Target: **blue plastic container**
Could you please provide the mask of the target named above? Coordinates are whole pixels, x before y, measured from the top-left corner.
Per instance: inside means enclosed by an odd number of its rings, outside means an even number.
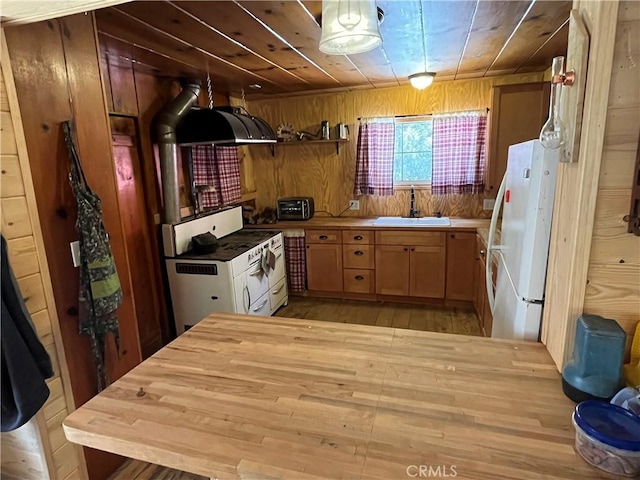
[[[631,477],[637,477],[640,473],[640,417],[621,407],[600,401],[587,401],[579,404],[576,408],[573,415],[573,422],[576,432],[575,446],[576,450],[588,463],[609,473]]]
[[[562,372],[563,390],[568,397],[577,403],[583,401],[592,399],[609,400],[624,386],[622,372],[626,334],[618,324],[613,320],[594,315],[583,315],[577,320],[574,351],[571,360],[567,362]]]

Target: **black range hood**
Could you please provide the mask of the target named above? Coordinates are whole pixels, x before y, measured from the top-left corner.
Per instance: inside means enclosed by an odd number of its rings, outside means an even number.
[[[177,144],[184,146],[211,144],[225,146],[276,143],[276,137],[271,127],[262,119],[245,114],[237,107],[219,107],[214,109],[202,108],[192,108],[181,118],[176,127],[176,136]]]

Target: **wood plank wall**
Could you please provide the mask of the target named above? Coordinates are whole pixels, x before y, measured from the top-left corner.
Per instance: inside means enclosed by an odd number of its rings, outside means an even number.
[[[557,198],[552,232],[542,338],[560,370],[573,352],[576,319],[584,312],[616,319],[629,334],[640,319],[640,239],[627,233],[622,217],[628,213],[633,170],[640,127],[640,91],[638,87],[640,56],[640,4],[636,2],[599,2],[576,0],[573,7],[580,10],[591,34],[591,44],[580,154],[577,164],[561,164],[559,171]]]
[[[2,232],[8,243],[9,259],[40,339],[50,356],[56,374],[47,381],[50,391],[50,396],[40,413],[31,421],[18,430],[1,435],[2,460],[0,469],[3,478],[32,479],[54,478],[59,479],[87,477],[81,448],[67,441],[62,430],[62,421],[74,407],[66,358],[60,332],[35,198],[34,190],[11,66],[4,55],[0,75],[0,125],[2,133],[0,163],[1,172],[0,185]],[[2,30],[2,50],[6,51],[5,37]]]
[[[124,301],[118,312],[120,324],[120,353],[116,352],[113,340],[107,341],[106,366],[110,379],[117,379],[141,361],[140,346],[125,243],[119,209],[106,103],[100,69],[100,62],[93,14],[81,14],[54,20],[5,29],[8,47],[22,118],[38,209],[56,303],[56,309],[65,349],[68,358],[74,403],[79,406],[96,394],[96,372],[88,338],[78,334],[78,270],[73,267],[68,244],[78,238],[75,230],[76,208],[68,179],[68,154],[63,139],[61,122],[73,118],[76,126],[78,149],[88,182],[101,199],[105,226],[110,235],[110,241],[124,295]],[[87,466],[91,478],[105,478],[122,463],[123,458],[94,450],[84,449]]]
[[[608,96],[608,104],[604,134],[604,142],[599,179],[584,306],[584,312],[615,319],[631,337],[640,318],[640,237],[627,233],[627,225],[623,218],[629,211],[636,153],[639,147],[640,121],[640,3],[636,1],[626,1],[619,4],[611,81]]]
[[[256,180],[258,209],[275,205],[278,197],[308,195],[315,197],[316,210],[325,210],[337,214],[346,208],[353,196],[358,117],[370,117],[421,114],[484,109],[491,106],[491,88],[496,85],[543,81],[544,72],[465,80],[436,82],[426,90],[419,91],[409,86],[400,87],[253,100],[248,106],[252,114],[263,118],[275,129],[280,123],[290,123],[296,130],[317,131],[322,120],[328,120],[331,126],[342,121],[350,126],[351,142],[341,145],[338,156],[334,144],[318,144],[275,147],[275,159],[267,147],[252,147],[253,165]],[[483,195],[453,195],[438,197],[431,196],[429,189],[421,189],[416,193],[417,207],[426,216],[440,210],[443,215],[471,218],[489,216],[482,208]],[[409,207],[409,190],[399,190],[391,197],[361,196],[359,211],[347,211],[345,215],[372,217],[382,215],[407,215]]]

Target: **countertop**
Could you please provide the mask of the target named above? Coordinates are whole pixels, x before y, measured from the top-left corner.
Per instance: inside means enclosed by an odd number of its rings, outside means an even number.
[[[590,468],[575,452],[571,413],[575,405],[563,395],[560,376],[543,344],[408,330],[292,319],[224,314],[213,314],[152,356],[67,417],[63,423],[66,436],[74,443],[222,480],[243,478],[332,479],[395,479],[418,477],[419,468],[440,469],[440,475],[465,479],[491,478],[600,479],[600,471]]]

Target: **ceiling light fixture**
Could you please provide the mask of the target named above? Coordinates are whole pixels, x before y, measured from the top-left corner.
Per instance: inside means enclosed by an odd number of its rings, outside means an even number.
[[[408,77],[412,86],[418,90],[422,90],[428,87],[433,83],[436,73],[432,72],[423,72],[419,73],[413,74]]]
[[[319,47],[321,52],[334,55],[347,55],[367,52],[381,45],[382,41],[378,26],[384,16],[382,10],[376,7],[375,0],[322,0],[322,32]]]
[[[420,16],[424,61],[424,71],[413,74],[408,77],[410,82],[413,87],[419,90],[423,90],[431,85],[435,79],[436,73],[427,71],[427,56],[425,35],[424,20],[423,9],[422,2],[419,2],[420,8]]]

